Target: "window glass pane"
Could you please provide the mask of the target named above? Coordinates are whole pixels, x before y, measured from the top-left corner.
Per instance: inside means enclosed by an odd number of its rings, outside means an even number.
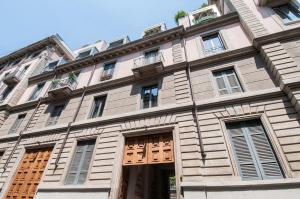
[[[235,73],[234,69],[226,69],[226,70],[213,73],[216,80],[217,85],[219,90],[219,94],[222,95],[229,94],[233,93],[242,92],[242,88],[239,82]]]
[[[18,115],[18,117],[12,126],[9,132],[9,134],[13,133],[17,133],[16,132],[19,128],[21,124],[26,116],[26,114],[20,114],[22,115]]]
[[[34,91],[29,99],[29,101],[34,100],[38,98],[41,92],[43,87],[44,87],[45,83],[40,83],[42,84],[38,84]]]
[[[202,38],[204,46],[204,50],[205,54],[211,54],[219,52],[225,50],[225,48],[221,39],[220,38],[219,34],[212,34],[214,35],[207,36]]]
[[[275,8],[274,9],[278,15],[282,18],[285,23],[292,21],[297,20],[300,18],[300,12],[290,4],[285,4],[287,5],[283,5]]]
[[[142,108],[148,108],[157,106],[158,89],[159,88],[155,85],[156,86],[145,87],[143,88],[142,99]]]
[[[106,97],[96,97],[94,100],[91,113],[91,118],[94,118],[102,116],[104,107],[105,105]]]
[[[57,122],[63,110],[65,105],[58,105],[56,106],[55,106],[50,114],[50,115],[47,125],[55,125]]]

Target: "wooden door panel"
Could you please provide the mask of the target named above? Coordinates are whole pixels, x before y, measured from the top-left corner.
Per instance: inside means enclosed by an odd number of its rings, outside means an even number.
[[[44,171],[47,164],[52,151],[52,149],[48,148],[38,149],[26,151],[26,152],[18,168],[17,172],[9,189],[4,199],[30,199],[34,198],[35,193]]]
[[[169,134],[157,134],[137,137],[127,138],[125,142],[125,147],[124,154],[123,165],[133,165],[150,164],[169,163],[174,162],[174,155],[172,134],[168,133]]]

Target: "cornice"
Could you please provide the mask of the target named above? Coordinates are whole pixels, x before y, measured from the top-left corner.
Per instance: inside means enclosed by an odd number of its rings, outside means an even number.
[[[206,67],[210,65],[224,62],[228,62],[233,60],[235,59],[239,59],[243,57],[247,57],[252,56],[257,54],[259,52],[252,46],[242,48],[233,50],[228,50],[221,53],[216,54],[209,56],[196,60],[189,62],[190,67],[199,67],[204,66]]]
[[[34,52],[42,49],[48,46],[49,46],[53,45],[57,47],[57,49],[61,54],[66,55],[66,58],[73,59],[72,53],[64,46],[58,38],[60,36],[56,35],[53,35],[34,43],[29,45],[14,52],[9,54],[2,57],[0,57],[0,65],[7,62],[11,60],[15,60],[16,59],[24,56],[28,53]]]
[[[300,27],[296,27],[298,28],[295,28],[278,32],[276,33],[270,34],[260,37],[254,39],[253,42],[253,46],[259,49],[261,46],[272,43],[276,42],[280,42],[288,40],[290,40],[294,39],[298,37],[299,39],[300,35]]]

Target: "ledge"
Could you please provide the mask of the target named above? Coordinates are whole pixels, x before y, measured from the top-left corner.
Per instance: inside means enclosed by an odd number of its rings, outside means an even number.
[[[247,92],[234,94],[229,95],[220,97],[216,97],[212,99],[206,100],[199,100],[195,102],[197,107],[198,108],[202,108],[207,109],[207,108],[223,106],[230,104],[241,103],[246,101],[250,101],[262,99],[269,99],[265,97],[270,97],[283,96],[284,94],[280,88],[276,86],[276,88],[267,89],[258,91]]]
[[[219,189],[236,189],[241,188],[256,189],[277,188],[279,189],[284,188],[291,187],[296,188],[300,188],[300,180],[298,179],[277,179],[275,180],[261,180],[241,181],[224,181],[204,182],[181,182],[181,187],[184,189],[196,190]]]
[[[44,185],[40,185],[37,191],[38,192],[104,192],[102,191],[106,192],[110,190],[111,189],[109,184],[105,184],[101,185],[102,184],[96,185],[88,185],[84,184],[82,185],[69,185],[53,186],[49,187]]]

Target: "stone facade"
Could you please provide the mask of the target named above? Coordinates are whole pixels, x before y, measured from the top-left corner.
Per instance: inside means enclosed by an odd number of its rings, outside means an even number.
[[[0,169],[1,173],[0,180],[1,198],[5,198],[24,156],[28,150],[49,147],[53,148],[52,152],[39,183],[34,198],[42,199],[75,198],[90,198],[119,199],[124,175],[123,161],[125,141],[128,137],[167,133],[172,133],[174,149],[174,162],[177,199],[214,198],[298,198],[300,191],[300,91],[299,46],[300,26],[298,21],[283,23],[270,4],[256,0],[214,0],[209,3],[215,5],[222,15],[197,24],[189,22],[190,16],[180,20],[180,26],[112,48],[104,41],[72,52],[57,35],[48,38],[1,58],[0,88],[3,93],[8,86],[4,82],[6,73],[28,66],[23,77],[0,103]],[[241,121],[245,122],[251,120],[260,120],[269,144],[274,152],[282,177],[278,179],[246,180],[242,174],[235,149],[232,143],[227,124]],[[83,184],[67,184],[66,180],[78,144],[82,140],[96,140],[85,180]],[[142,109],[143,87],[157,85],[158,90],[157,107]],[[62,96],[51,96],[55,79],[70,78],[70,73],[78,74],[76,88],[69,85],[59,91]],[[143,58],[144,54],[157,49],[163,57],[156,63],[148,63],[138,70],[138,76],[132,71],[136,66],[137,60]],[[221,74],[225,84],[233,85],[231,77],[235,77],[239,92],[231,92],[223,95],[217,78]],[[106,97],[101,117],[91,118],[91,111],[94,107],[94,100],[98,97]],[[64,104],[63,108],[54,125],[47,125],[55,106]],[[101,81],[106,66],[114,62],[114,71],[110,80]],[[222,46],[208,49],[206,41],[213,37],[218,38]],[[67,61],[46,72],[45,67],[53,61],[62,58]],[[75,56],[88,49],[96,49],[96,53],[77,60]],[[45,83],[36,98],[28,101],[40,83]],[[289,3],[294,6],[300,5],[298,0],[294,0]],[[194,20],[202,10],[192,13]],[[23,59],[17,64],[12,64],[17,59]],[[39,56],[31,55],[40,52]]]

